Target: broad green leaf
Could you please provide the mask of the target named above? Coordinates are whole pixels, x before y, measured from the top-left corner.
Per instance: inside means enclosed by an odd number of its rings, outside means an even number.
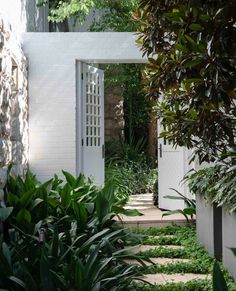
[[[191,215],[191,216],[196,214],[196,209],[191,207],[187,207],[189,208],[185,208],[183,211],[185,214],[190,215]]]
[[[110,207],[109,201],[106,199],[103,192],[100,192],[97,196],[95,204],[97,216],[98,216],[99,222],[102,222],[103,218],[109,213]]]
[[[2,274],[6,277],[10,276],[11,274],[12,276],[12,268],[8,261],[8,260],[3,253],[3,252],[0,248],[0,270],[1,274]]]
[[[83,287],[88,284],[88,282],[87,280],[90,278],[86,278],[84,273],[86,272],[85,267],[82,262],[78,257],[75,263],[75,266],[74,270],[75,274],[74,273],[75,278],[75,282],[77,286],[78,290],[86,290]],[[86,281],[84,281],[85,279]]]
[[[3,222],[4,221],[9,217],[13,210],[13,207],[8,207],[4,208],[0,208],[0,222]]]
[[[42,254],[40,262],[40,272],[41,286],[42,290],[53,291],[54,291],[53,283],[51,279],[50,269],[49,265],[48,258],[46,258],[44,254]]]
[[[26,286],[24,282],[20,279],[14,276],[9,276],[8,279],[13,282],[17,285],[25,289],[26,289]]]
[[[193,23],[189,25],[189,28],[194,31],[202,31],[204,29],[201,25],[196,23]]]
[[[24,277],[26,288],[27,291],[29,290],[32,291],[38,291],[39,289],[37,285],[37,283],[33,278],[29,271],[24,270]]]
[[[65,176],[66,180],[71,187],[73,187],[76,181],[76,179],[69,173],[65,171],[62,171],[63,175]]]
[[[140,216],[144,215],[144,214],[135,209],[124,209],[124,207],[122,212],[118,212],[127,216]]]
[[[12,193],[10,191],[7,196],[7,198],[9,205],[16,207],[18,206],[20,199],[21,198],[17,197],[18,196]]]
[[[31,221],[31,216],[30,212],[26,209],[21,209],[18,213],[16,217],[17,222],[20,223],[24,222],[24,221],[28,223],[32,222]]]
[[[182,214],[189,223],[189,218],[188,217],[184,212],[183,210],[179,209],[176,210],[173,210],[164,212],[162,215],[162,217],[171,215],[176,214]]]
[[[170,195],[164,195],[166,196],[162,196],[167,199],[180,200],[185,200],[183,199],[185,198],[176,196]]]
[[[234,255],[236,256],[236,248],[230,248]]]
[[[6,243],[3,243],[2,246],[2,251],[5,258],[6,258],[9,265],[10,266],[12,266],[11,260],[11,256],[9,248]]]
[[[59,238],[58,232],[58,228],[55,224],[54,229],[53,237],[52,248],[52,256],[56,258],[57,258],[58,254]]]
[[[53,281],[55,284],[59,289],[57,290],[66,290],[67,288],[66,286],[67,284],[62,276],[58,274],[52,270],[50,270],[50,274],[52,275],[52,279],[54,276],[54,280]]]
[[[36,198],[33,202],[31,206],[31,209],[33,209],[39,205],[40,203],[44,202],[44,200],[40,198]]]
[[[217,262],[214,263],[213,272],[213,291],[228,291],[227,285],[222,272]]]
[[[83,252],[85,248],[86,249],[87,248],[92,244],[99,238],[101,239],[104,235],[110,232],[110,230],[109,229],[105,229],[97,233],[91,237],[80,247],[78,251],[79,251],[79,253]]]
[[[76,219],[77,219],[78,225],[83,225],[84,227],[88,219],[88,215],[85,207],[82,203],[79,203],[73,202],[72,205]]]

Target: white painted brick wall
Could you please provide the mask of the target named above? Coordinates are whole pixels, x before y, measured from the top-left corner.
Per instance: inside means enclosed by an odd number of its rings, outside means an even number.
[[[27,33],[23,35],[23,47],[29,61],[29,158],[30,168],[37,176],[41,180],[51,178],[53,174],[58,173],[63,169],[75,174],[77,166],[76,161],[76,69],[76,60],[91,61],[97,61],[101,63],[114,63],[118,62],[133,63],[142,63],[147,61],[142,58],[142,55],[135,43],[136,36],[131,33]]]

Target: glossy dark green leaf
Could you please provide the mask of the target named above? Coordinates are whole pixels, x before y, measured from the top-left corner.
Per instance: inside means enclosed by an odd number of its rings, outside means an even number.
[[[189,28],[194,31],[202,31],[204,29],[201,25],[196,23],[193,23],[189,25]]]
[[[213,291],[228,291],[228,288],[222,272],[217,262],[214,263],[213,272]]]
[[[65,177],[68,184],[72,187],[73,187],[76,181],[76,179],[69,173],[65,171],[62,171],[62,172]]]
[[[2,252],[8,263],[8,265],[12,267],[11,256],[11,254],[9,248],[6,243],[3,242],[2,247]]]
[[[6,220],[11,214],[13,210],[13,207],[8,207],[4,208],[0,208],[0,222],[2,222]]]
[[[47,259],[43,253],[40,260],[40,278],[41,280],[40,285],[42,290],[54,291],[53,283],[51,277],[50,272],[50,268],[48,260],[48,257]]]
[[[26,289],[26,284],[20,279],[14,276],[9,276],[8,279],[13,282],[18,286],[22,287],[22,288]]]
[[[31,216],[30,212],[26,209],[21,209],[18,213],[16,217],[17,222],[20,223],[25,222],[30,223],[31,221]]]

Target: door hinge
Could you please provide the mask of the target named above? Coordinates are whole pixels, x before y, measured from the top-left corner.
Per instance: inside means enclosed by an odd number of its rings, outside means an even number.
[[[81,140],[81,145],[84,146],[84,139]]]
[[[160,158],[162,158],[162,144],[160,142],[159,148]]]
[[[104,160],[105,156],[105,145],[103,143],[102,148],[102,157]]]

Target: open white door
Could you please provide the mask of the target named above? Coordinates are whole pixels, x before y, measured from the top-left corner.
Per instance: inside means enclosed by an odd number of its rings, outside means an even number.
[[[169,188],[174,188],[184,195],[188,195],[187,191],[187,187],[180,183],[184,176],[188,170],[188,162],[187,149],[183,147],[173,147],[171,142],[163,138],[158,138],[158,179],[159,201],[159,208],[167,210],[183,209],[185,206],[183,200],[176,200],[164,198],[167,195],[171,195],[178,196],[175,191],[174,191]],[[164,128],[160,125],[160,121],[158,121],[158,133],[160,133]]]
[[[76,148],[82,152],[78,155],[78,159],[81,162],[79,167],[80,171],[87,177],[92,177],[97,185],[103,185],[104,181],[104,72],[97,68],[84,63],[78,62],[78,77],[80,78],[79,95],[81,110],[77,110],[79,115],[81,111],[81,124],[76,124],[81,129],[81,133],[77,134],[77,138],[81,138],[81,146]]]

